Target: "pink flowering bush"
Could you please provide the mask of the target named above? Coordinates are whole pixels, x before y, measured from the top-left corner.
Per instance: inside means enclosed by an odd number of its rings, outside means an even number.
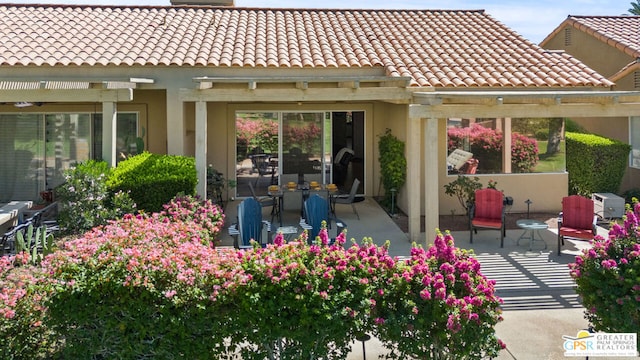
[[[289,124],[285,125],[283,129],[283,139],[284,147],[288,149],[297,146],[301,148],[303,152],[308,153],[317,152],[319,144],[319,140],[322,134],[322,129],[315,123],[306,123],[302,126],[291,125]]]
[[[480,264],[469,252],[455,247],[451,234],[443,235],[439,233],[436,237],[433,245],[429,249],[413,248],[409,260],[400,262],[385,276],[375,292],[373,317],[376,325],[374,333],[391,352],[386,358],[399,359],[415,358],[426,359],[474,359],[495,357],[505,345],[496,337],[494,327],[502,319],[500,307],[502,300],[494,294],[494,281],[489,280],[480,272]]]
[[[222,349],[223,327],[213,326],[217,322],[225,323],[222,310],[211,311],[207,308],[215,298],[213,288],[223,287],[226,282],[239,283],[234,272],[220,267],[220,256],[214,248],[203,244],[202,235],[205,231],[199,223],[190,221],[170,221],[164,216],[127,215],[122,219],[103,227],[94,229],[78,239],[61,244],[59,250],[45,259],[44,266],[51,279],[52,294],[48,302],[47,324],[65,341],[60,356],[71,359],[98,358],[138,359],[145,357],[164,358],[181,357],[192,359],[208,354],[207,358],[214,358]]]
[[[387,247],[377,247],[367,240],[361,245],[344,249],[345,233],[340,234],[332,245],[328,245],[327,231],[325,227],[314,245],[308,245],[304,235],[294,242],[285,244],[280,234],[275,240],[276,245],[236,253],[244,271],[251,281],[235,290],[233,296],[238,315],[233,322],[236,328],[231,341],[244,359],[322,359],[345,358],[355,337],[371,328],[369,313],[375,304],[373,299],[376,286],[372,285],[382,280],[380,276],[387,273],[395,262],[387,253]]]
[[[192,222],[197,224],[204,230],[199,235],[205,245],[215,245],[219,240],[220,233],[224,225],[225,216],[221,208],[209,199],[202,201],[197,197],[186,195],[188,196],[179,195],[171,200],[168,204],[163,205],[163,210],[157,215],[167,221],[176,222]]]
[[[31,266],[28,252],[22,252],[14,256],[0,256],[0,359],[37,359],[46,358],[57,345],[56,337],[43,323],[46,309],[43,305],[45,295],[38,290],[38,283],[44,276],[39,267]]]
[[[592,242],[592,248],[583,250],[582,254],[576,257],[575,263],[569,264],[570,273],[577,283],[576,291],[581,297],[585,310],[585,317],[596,331],[635,333],[640,328],[640,205],[636,200],[632,210],[628,207],[623,224],[613,224],[609,232],[608,238],[596,237]]]
[[[388,244],[376,247],[369,238],[345,247],[345,232],[331,242],[325,227],[310,245],[304,232],[293,242],[286,242],[279,233],[271,245],[245,250],[215,250],[207,241],[211,229],[206,204],[190,199],[177,199],[160,213],[129,215],[86,233],[81,237],[59,244],[57,251],[45,258],[40,268],[30,267],[26,252],[15,258],[1,258],[0,335],[0,358],[129,359],[153,358],[218,359],[240,355],[244,359],[319,359],[346,358],[354,340],[365,333],[377,336],[390,351],[387,358],[426,357],[445,354],[457,359],[496,355],[501,347],[493,328],[501,318],[492,282],[482,276],[477,262],[467,253],[454,247],[452,237],[439,235],[429,250],[414,249],[408,262],[389,257]]]

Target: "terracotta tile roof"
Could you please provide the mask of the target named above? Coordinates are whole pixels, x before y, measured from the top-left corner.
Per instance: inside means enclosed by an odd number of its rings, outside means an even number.
[[[546,37],[541,44],[543,44],[567,26],[571,26],[592,36],[618,49],[635,58],[640,56],[640,16],[572,16],[570,15],[553,33]]]
[[[612,86],[610,82],[569,55],[544,51],[480,10],[339,10],[317,9],[254,9],[242,8],[50,5],[6,5],[0,6],[0,66],[192,66],[225,67],[336,68],[383,67],[387,76],[410,76],[412,86],[455,87],[511,87]]]

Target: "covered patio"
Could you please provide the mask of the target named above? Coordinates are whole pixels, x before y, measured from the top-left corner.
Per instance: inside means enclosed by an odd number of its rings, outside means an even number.
[[[449,91],[415,92],[409,110],[407,125],[407,181],[405,194],[422,194],[422,196],[407,196],[407,213],[409,217],[409,238],[419,243],[429,242],[420,233],[420,214],[424,213],[427,232],[438,227],[438,214],[447,214],[453,206],[444,202],[443,186],[454,178],[446,173],[446,119],[456,117],[503,118],[503,134],[511,134],[511,118],[541,117],[558,118],[596,116],[608,117],[629,116],[640,113],[640,92],[634,91]],[[568,193],[568,173],[540,174],[511,174],[511,161],[509,152],[504,151],[503,156],[504,174],[491,174],[491,179],[499,182],[505,195],[516,194],[522,199],[536,199],[541,209],[557,211],[560,207],[560,199]],[[513,210],[523,212],[526,208],[522,201],[516,201]],[[510,137],[504,136],[504,148],[510,148]],[[438,211],[429,211],[425,209],[438,209]]]

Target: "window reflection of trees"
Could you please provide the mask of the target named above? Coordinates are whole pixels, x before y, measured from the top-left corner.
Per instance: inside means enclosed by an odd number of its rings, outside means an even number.
[[[561,172],[565,170],[564,156],[563,119],[547,119],[523,118],[510,120],[500,119],[450,119],[447,128],[447,141],[448,155],[457,149],[465,150],[473,154],[472,161],[479,162],[475,173],[482,174],[507,173]],[[510,169],[503,169],[504,149],[504,135],[503,130],[505,121],[510,121],[510,134],[506,134],[511,139],[510,156]]]

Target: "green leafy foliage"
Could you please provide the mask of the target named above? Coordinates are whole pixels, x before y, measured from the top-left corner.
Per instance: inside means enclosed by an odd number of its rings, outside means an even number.
[[[385,196],[386,202],[390,203],[392,188],[399,192],[406,180],[406,171],[407,164],[405,156],[405,144],[391,133],[391,129],[387,129],[384,135],[380,136],[378,145],[379,147],[379,157],[381,177],[382,184],[385,190]]]
[[[640,327],[640,236],[637,231],[640,226],[640,204],[636,201],[632,212],[629,205],[623,224],[613,224],[607,239],[600,237],[594,239],[592,248],[583,250],[582,254],[576,257],[576,262],[569,264],[570,273],[577,283],[576,292],[581,296],[583,304],[586,309],[585,317],[596,331],[619,333],[636,333]],[[640,337],[637,345],[640,349]]]
[[[590,197],[592,193],[601,192],[617,193],[627,167],[629,153],[631,149],[630,145],[614,140],[591,134],[571,133],[566,133],[566,150],[567,156],[566,165],[569,176],[569,193],[581,195]]]
[[[91,160],[84,163],[80,163],[64,172],[65,182],[56,189],[56,196],[60,205],[58,221],[62,230],[68,233],[78,234],[97,226],[106,224],[110,220],[135,211],[136,205],[126,192],[113,192],[108,189],[106,182],[111,173],[111,169],[106,162]]]
[[[197,182],[197,175],[195,167],[195,159],[191,157],[153,154],[148,152],[131,157],[119,163],[109,176],[106,184],[111,192],[115,193],[119,191],[128,192],[140,211],[157,212],[161,210],[163,205],[179,194],[194,195]]]
[[[461,206],[465,209],[465,213],[468,214],[470,208],[475,200],[475,191],[482,188],[482,184],[479,180],[479,177],[474,177],[458,175],[456,180],[444,185],[445,190],[445,194],[457,198]]]

